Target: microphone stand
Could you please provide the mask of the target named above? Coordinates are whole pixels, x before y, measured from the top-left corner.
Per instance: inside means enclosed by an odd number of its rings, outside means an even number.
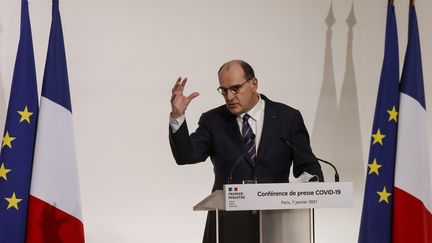
[[[335,166],[331,163],[325,160],[319,158],[313,155],[311,155],[307,153],[306,152],[299,149],[293,145],[286,139],[282,137],[281,136],[281,141],[288,145],[293,149],[298,152],[306,156],[317,160],[329,165],[334,169],[335,173],[335,182],[339,182],[339,174]]]

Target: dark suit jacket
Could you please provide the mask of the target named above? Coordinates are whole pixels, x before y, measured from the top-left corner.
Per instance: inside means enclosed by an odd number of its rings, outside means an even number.
[[[309,136],[300,112],[286,105],[272,101],[263,95],[260,96],[265,102],[264,120],[262,133],[256,159],[256,165],[252,166],[236,120],[236,116],[230,113],[225,105],[216,108],[202,114],[199,122],[199,126],[195,132],[189,135],[186,120],[175,134],[170,131],[170,144],[174,158],[179,165],[190,164],[201,162],[210,157],[214,167],[215,179],[212,191],[223,188],[223,184],[227,184],[232,169],[232,184],[240,183],[244,180],[256,180],[260,183],[287,183],[291,165],[293,164],[293,171],[295,178],[305,172],[318,176],[323,182],[323,175],[318,161],[308,156],[291,148],[280,140],[285,138],[298,149],[307,153],[312,153],[310,145]],[[208,218],[205,232],[211,232],[211,226]],[[214,240],[205,239],[205,242],[213,242]],[[238,164],[234,165],[237,160]]]

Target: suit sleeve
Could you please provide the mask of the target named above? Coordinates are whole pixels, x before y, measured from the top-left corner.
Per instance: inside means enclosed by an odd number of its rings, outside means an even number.
[[[309,135],[300,112],[296,110],[296,117],[294,121],[292,132],[292,141],[294,146],[300,150],[300,151],[293,150],[293,173],[295,177],[299,176],[304,172],[306,172],[313,175],[317,175],[319,177],[319,181],[324,181],[323,174],[318,160],[314,159],[315,155],[313,153],[311,148],[310,143]],[[310,154],[311,156],[305,155]]]
[[[200,117],[199,126],[195,132],[189,135],[189,134],[186,120],[174,134],[169,127],[169,140],[172,153],[175,159],[177,164],[181,165],[198,163],[206,160],[210,153],[211,143],[211,134],[205,123],[205,113]]]

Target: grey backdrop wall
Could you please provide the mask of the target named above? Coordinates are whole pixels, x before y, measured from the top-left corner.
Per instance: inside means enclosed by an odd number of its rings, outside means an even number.
[[[201,241],[206,213],[192,212],[192,205],[209,193],[213,179],[211,163],[207,162],[191,166],[176,166],[168,145],[168,121],[170,89],[178,76],[188,76],[189,80],[186,92],[198,91],[202,94],[192,102],[186,117],[193,130],[201,113],[215,106],[222,104],[223,100],[217,92],[217,71],[220,65],[229,59],[244,59],[254,67],[259,81],[259,90],[275,100],[284,102],[302,111],[316,154],[333,161],[340,168],[342,181],[354,181],[356,194],[353,209],[317,210],[317,243],[337,243],[356,242],[358,231],[365,171],[367,161],[373,115],[383,54],[387,0],[367,0],[357,1],[335,0],[276,0],[264,1],[252,0],[220,1],[200,0],[127,0],[123,1],[103,0],[60,1],[71,86],[84,220],[87,242],[144,242],[185,243]],[[20,1],[0,0],[0,118],[2,131],[18,41]],[[51,2],[47,0],[29,0],[39,87],[41,85],[51,18]],[[424,72],[427,101],[432,102],[432,31],[430,27],[432,1],[416,0],[421,36]],[[396,1],[401,65],[405,51],[407,35],[408,0]],[[331,172],[325,168],[326,177],[331,180]],[[430,111],[427,117],[432,125],[432,116]]]

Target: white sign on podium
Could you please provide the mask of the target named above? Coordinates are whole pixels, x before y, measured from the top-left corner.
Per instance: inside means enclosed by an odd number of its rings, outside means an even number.
[[[203,210],[208,211],[216,210],[216,242],[219,242],[218,210],[230,211],[253,210],[259,210],[260,216],[260,242],[271,243],[307,243],[314,242],[314,219],[313,208],[333,208],[352,207],[353,182],[314,182],[312,183],[283,183],[261,184],[230,184],[224,185],[224,190],[217,190],[193,207],[194,212]]]
[[[315,208],[352,207],[352,182],[324,182],[322,183],[283,183],[261,184],[228,184],[224,186],[225,200],[225,211],[256,210],[273,210],[290,209]]]

